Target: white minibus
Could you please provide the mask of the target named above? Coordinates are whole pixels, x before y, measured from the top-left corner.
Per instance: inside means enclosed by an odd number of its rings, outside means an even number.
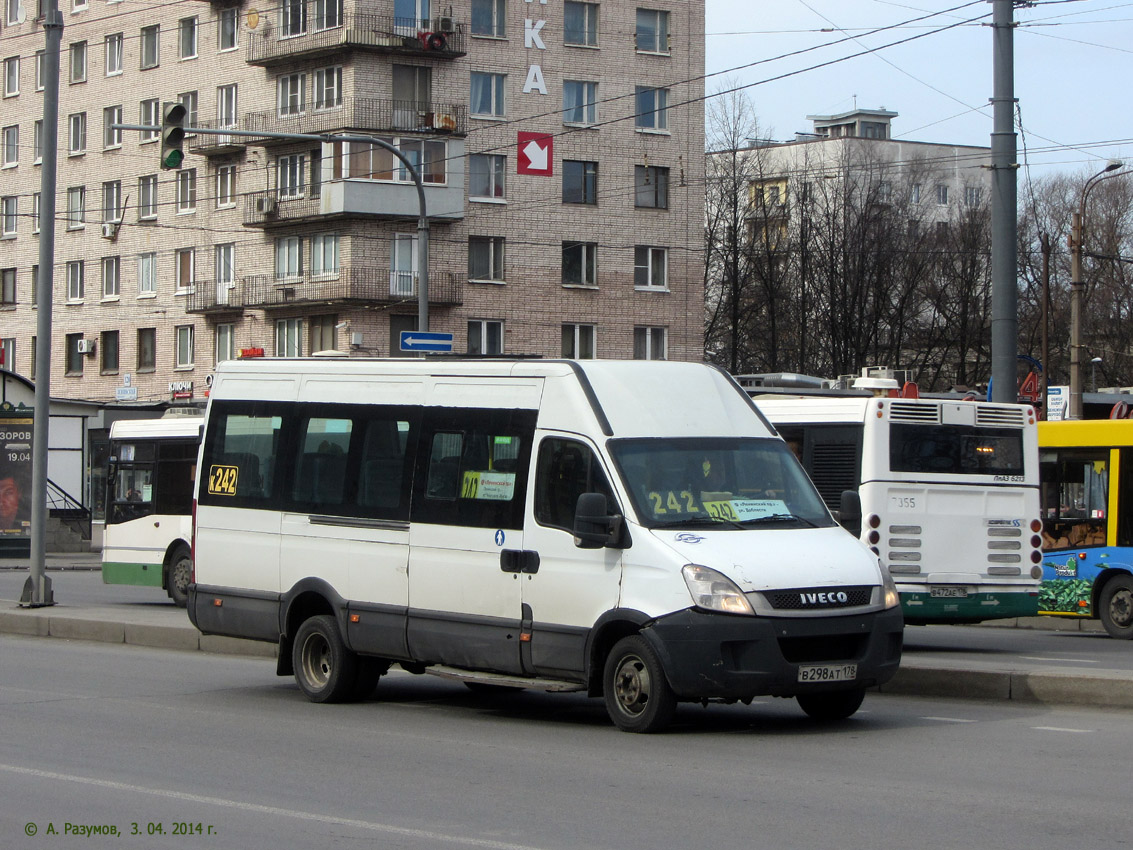
[[[196,491],[190,619],[203,633],[276,642],[278,674],[293,676],[312,702],[365,698],[393,663],[412,673],[433,672],[483,687],[581,691],[603,699],[612,721],[625,731],[652,732],[670,723],[679,701],[749,701],[758,695],[792,696],[810,717],[841,720],[857,711],[866,689],[889,681],[899,666],[904,625],[896,589],[874,553],[836,523],[793,454],[730,376],[706,364],[641,361],[307,359],[230,360],[218,366],[209,400]]]

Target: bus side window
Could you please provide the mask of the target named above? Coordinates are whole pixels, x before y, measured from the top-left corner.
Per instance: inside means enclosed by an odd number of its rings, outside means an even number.
[[[535,517],[538,523],[570,531],[573,527],[575,510],[579,494],[590,492],[603,493],[606,497],[612,513],[617,511],[613,495],[601,466],[588,446],[577,441],[548,438],[541,443],[538,456],[535,483]]]

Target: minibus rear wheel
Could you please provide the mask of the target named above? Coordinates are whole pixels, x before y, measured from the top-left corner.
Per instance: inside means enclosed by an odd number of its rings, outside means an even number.
[[[318,703],[340,702],[354,696],[358,670],[358,657],[344,645],[334,616],[324,614],[310,617],[299,626],[293,645],[293,665],[296,681],[310,701]]]
[[[631,635],[618,641],[609,654],[604,665],[603,691],[607,711],[614,724],[623,731],[645,733],[660,731],[670,723],[675,714],[677,700],[668,682],[661,662],[647,641],[639,635]]]
[[[857,689],[822,693],[799,694],[795,697],[801,709],[811,718],[821,721],[836,721],[848,718],[854,714],[860,707],[864,699],[865,691],[862,687]]]

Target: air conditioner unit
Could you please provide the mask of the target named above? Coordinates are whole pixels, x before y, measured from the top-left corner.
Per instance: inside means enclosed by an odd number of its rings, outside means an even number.
[[[271,196],[256,198],[256,212],[262,214],[267,215],[274,214],[276,210],[276,199]]]
[[[116,237],[118,231],[119,223],[115,222],[104,222],[101,227],[101,234],[103,238],[112,239]]]
[[[76,349],[78,353],[89,355],[93,355],[96,350],[96,340],[79,339],[76,345]]]
[[[443,16],[433,20],[433,29],[436,32],[451,33],[455,30],[453,19],[447,16]]]

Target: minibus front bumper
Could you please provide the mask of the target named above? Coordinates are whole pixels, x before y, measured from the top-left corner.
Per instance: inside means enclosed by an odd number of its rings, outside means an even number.
[[[898,670],[902,650],[903,620],[900,606],[866,614],[805,618],[774,618],[731,615],[688,609],[658,619],[641,632],[660,656],[670,684],[678,698],[686,700],[716,699],[743,700],[762,695],[789,696],[806,693],[876,686],[889,681]],[[827,667],[832,678],[803,682],[817,666]],[[857,665],[852,677],[843,679],[850,665]]]

